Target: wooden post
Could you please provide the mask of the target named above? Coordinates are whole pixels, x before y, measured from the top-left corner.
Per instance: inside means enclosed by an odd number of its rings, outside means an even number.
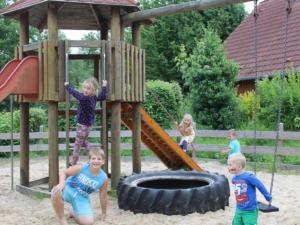
[[[29,186],[29,131],[29,103],[25,102],[21,102],[20,105],[20,184],[24,186]],[[22,53],[23,48],[22,46],[29,43],[29,17],[28,13],[25,13],[20,16],[20,46],[19,59],[23,59],[23,51]]]
[[[108,132],[107,125],[108,127],[107,118],[107,114],[106,101],[102,101],[101,108],[102,108],[101,115],[101,141],[102,149],[104,150],[105,154],[105,162],[104,169],[107,174],[109,173],[109,163],[108,144]],[[107,79],[106,70],[106,57],[105,53],[106,49],[105,42],[101,42],[101,77],[100,81],[98,82],[102,82],[101,79]],[[103,23],[101,27],[101,40],[107,40],[108,34],[108,28],[107,23]]]
[[[59,179],[58,175],[59,173],[59,168],[58,145],[58,102],[54,101],[48,101],[48,126],[49,132],[48,130],[49,156],[49,190],[58,183]],[[48,74],[50,100],[54,97],[55,93],[56,82],[58,65],[57,64],[56,51],[55,46],[56,45],[52,44],[48,46],[48,69],[49,67]],[[53,4],[49,4],[48,9],[48,37],[49,43],[56,43],[58,38],[57,10]]]
[[[111,159],[112,157],[111,168],[111,184],[112,188],[116,188],[120,177],[120,141],[121,119],[121,102],[118,100],[114,100],[112,103],[112,107],[111,112],[112,119],[111,126],[112,124],[111,132],[112,140],[111,149],[112,153]],[[111,14],[111,36],[112,42],[120,40],[120,9],[116,7],[112,7]],[[113,80],[118,83],[117,75],[119,66],[116,61],[117,56],[118,52],[114,50],[112,53],[112,65],[111,69],[112,71],[111,75]],[[118,91],[114,89],[113,91]]]
[[[133,171],[135,173],[140,173],[141,171],[141,155],[140,157],[141,149],[141,118],[140,109],[141,103],[137,102],[138,103],[133,103],[133,111],[132,118],[133,122],[132,139],[132,151]],[[133,45],[137,46],[138,48],[140,45],[140,23],[136,22],[137,23],[133,23],[132,30],[132,39]],[[139,93],[137,94],[141,94],[143,93]]]

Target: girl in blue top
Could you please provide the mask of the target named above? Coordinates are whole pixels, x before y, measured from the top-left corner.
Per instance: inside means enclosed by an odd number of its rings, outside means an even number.
[[[266,189],[260,180],[257,179],[255,175],[244,171],[245,166],[246,162],[246,158],[240,152],[231,156],[228,160],[228,169],[230,173],[234,175],[232,182],[234,187],[234,191],[236,199],[236,209],[232,225],[257,225],[258,215],[258,211],[256,195],[256,188],[262,193],[266,200],[270,202],[272,199],[272,197]]]
[[[53,207],[61,225],[67,225],[68,223],[64,215],[64,202],[68,202],[71,206],[70,215],[75,218],[76,222],[80,224],[90,225],[94,223],[93,214],[89,197],[90,194],[98,191],[101,205],[102,213],[101,217],[104,221],[106,215],[108,200],[107,189],[108,191],[108,179],[106,173],[101,168],[105,162],[103,150],[96,148],[90,150],[89,163],[81,165],[80,164],[67,168],[60,173],[59,180],[59,184],[52,189],[52,194],[51,198]]]
[[[94,123],[95,119],[95,110],[97,101],[102,101],[106,99],[107,91],[106,89],[107,83],[106,79],[102,81],[102,90],[100,94],[98,92],[99,88],[99,84],[95,78],[91,78],[83,81],[83,89],[82,94],[76,90],[67,82],[65,84],[66,89],[68,93],[76,98],[79,102],[79,106],[77,110],[77,121],[76,136],[76,140],[74,146],[72,163],[70,164],[75,165],[79,158],[79,154],[81,146],[85,147],[85,148],[88,153],[90,146],[88,140],[87,141],[91,128]]]

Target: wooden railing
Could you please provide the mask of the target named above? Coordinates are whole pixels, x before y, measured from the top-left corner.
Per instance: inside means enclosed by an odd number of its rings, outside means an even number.
[[[227,136],[227,131],[223,130],[196,130],[196,135],[199,139],[200,144],[196,143],[193,143],[193,147],[194,147],[196,151],[204,151],[217,152],[226,147],[226,144],[222,145],[218,144],[201,144],[201,138],[223,138]],[[278,150],[278,155],[300,155],[300,143],[298,147],[283,147],[284,141],[289,140],[300,141],[300,132],[280,131],[279,135]],[[29,134],[31,140],[39,140],[40,144],[39,143],[30,145],[30,151],[44,151],[48,150],[48,145],[41,142],[48,139],[48,132],[33,132]],[[276,140],[276,131],[257,131],[256,134],[257,139],[268,140]],[[256,146],[257,154],[264,154],[262,153],[272,154],[276,148],[273,146]],[[238,139],[254,139],[254,131],[237,131]],[[254,153],[254,146],[248,146],[242,145],[242,152],[247,153]],[[180,137],[179,131],[174,130],[166,130],[167,133],[176,140],[176,137]],[[128,137],[128,138],[132,137],[132,132],[128,130],[124,130],[121,133],[121,138]],[[10,140],[10,133],[0,133],[0,140]],[[0,146],[0,152],[9,152],[11,148],[10,144],[4,146]],[[92,131],[89,136],[91,138],[100,138],[100,131]],[[121,143],[121,149],[132,149],[131,143]],[[66,132],[59,132],[59,137],[62,142],[66,135]],[[14,133],[14,140],[19,140],[20,136],[19,133]],[[59,145],[59,149],[64,150],[67,146],[63,143]],[[20,145],[14,145],[13,147],[16,152],[20,150]],[[74,138],[77,132],[70,132],[70,138]],[[142,144],[141,148],[144,150],[148,148]],[[96,143],[92,143],[92,145],[100,145]],[[110,132],[109,135],[110,138]]]

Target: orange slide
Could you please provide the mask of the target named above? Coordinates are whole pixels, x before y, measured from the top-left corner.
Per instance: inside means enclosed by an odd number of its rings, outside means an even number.
[[[175,169],[180,169],[184,167],[201,172],[203,169],[189,157],[169,135],[155,122],[143,108],[141,108],[140,111],[142,119],[141,128],[141,136],[142,140],[156,155],[168,168]],[[122,120],[123,124],[127,126],[131,130],[133,126],[132,117],[128,117],[128,113],[132,112],[132,106],[128,103],[122,103]]]
[[[38,93],[39,72],[38,63],[38,58],[35,56],[28,56],[21,60],[15,59],[8,62],[0,72],[0,102],[4,100],[8,95],[12,94],[16,94],[23,95],[30,98],[32,97],[36,97]]]

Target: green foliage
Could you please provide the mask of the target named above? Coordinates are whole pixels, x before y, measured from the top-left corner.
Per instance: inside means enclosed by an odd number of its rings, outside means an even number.
[[[300,72],[291,70],[287,76],[281,79],[282,76],[276,74],[271,80],[266,78],[259,82],[258,83],[258,91],[260,98],[260,111],[258,115],[260,122],[264,124],[264,125],[273,129],[276,129],[278,109],[281,104],[281,122],[283,122],[286,130],[299,130],[299,126],[300,104]],[[280,87],[282,84],[283,90],[280,94]]]
[[[250,122],[251,123],[255,119],[255,115],[260,111],[260,103],[259,96],[256,96],[255,98],[255,93],[252,91],[248,91],[250,92],[247,92],[238,96],[238,103],[239,123],[239,127],[246,125]],[[256,104],[256,108],[254,108],[254,100]]]
[[[186,50],[189,54],[196,46],[196,42],[203,37],[205,28],[213,28],[223,41],[235,28],[243,19],[245,15],[245,11],[242,4],[237,4],[230,6],[221,8],[202,11],[194,11],[156,18],[156,22],[152,26],[142,27],[142,48],[146,49],[146,73],[148,79],[158,79],[167,81],[176,80],[181,86],[183,83],[182,74],[176,66],[175,58],[177,57],[180,52],[180,46],[182,45],[186,46]],[[173,1],[163,0],[144,0],[140,2],[144,9],[155,8],[172,4],[176,4],[186,2],[186,0],[177,0]],[[184,90],[185,92],[189,90]]]
[[[158,80],[154,81],[150,81],[146,82],[146,100],[143,105],[147,113],[158,123],[163,127],[167,128],[172,126],[174,121],[171,120],[173,119],[177,121],[179,117],[180,112],[182,105],[182,99],[183,99],[180,86],[174,82],[170,83]]]
[[[185,46],[181,46],[181,52],[177,59],[177,65],[183,75],[186,84],[190,91],[190,96],[193,103],[192,107],[197,119],[200,124],[207,125],[215,129],[227,129],[235,127],[236,117],[237,117],[236,112],[237,103],[235,95],[236,91],[235,86],[235,79],[238,72],[238,66],[232,62],[226,59],[224,48],[218,36],[213,32],[206,29],[204,38],[197,42],[197,46],[193,50],[192,54],[189,55],[186,50]]]

